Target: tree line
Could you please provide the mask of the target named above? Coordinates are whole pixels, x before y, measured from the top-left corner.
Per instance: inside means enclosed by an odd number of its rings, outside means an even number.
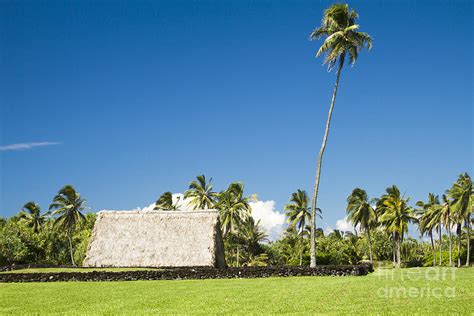
[[[317,261],[323,264],[332,263],[355,263],[363,259],[373,262],[374,257],[378,260],[387,260],[390,252],[394,267],[401,267],[402,261],[414,265],[445,265],[454,266],[454,254],[459,268],[464,257],[466,267],[470,265],[471,249],[471,235],[473,203],[472,181],[468,173],[460,174],[455,184],[442,195],[442,203],[437,195],[429,193],[427,201],[417,201],[414,207],[409,205],[410,198],[401,193],[396,184],[387,188],[381,197],[370,199],[366,191],[356,187],[347,198],[347,219],[355,228],[355,232],[341,232],[337,230],[325,236],[321,228],[316,229],[314,247]],[[307,264],[309,255],[307,237],[311,235],[311,210],[308,195],[303,189],[291,194],[290,203],[285,206],[289,225],[282,239],[272,244],[285,257],[284,264],[294,263]],[[430,240],[429,248],[426,242],[407,237],[409,224],[417,226],[420,236],[428,236]],[[435,230],[439,236],[436,246],[433,238]],[[449,261],[445,259],[443,249],[447,249]],[[439,253],[438,261],[434,253],[437,246]],[[452,245],[455,241],[457,248],[454,253]],[[321,210],[317,208],[317,214],[321,218]],[[295,248],[299,248],[299,253],[295,255]],[[457,232],[454,237],[452,231]],[[447,234],[443,234],[443,228]]]
[[[466,172],[460,175],[455,183],[440,198],[430,192],[427,201],[417,201],[414,207],[409,204],[410,199],[401,193],[396,185],[389,187],[381,197],[370,199],[366,191],[356,187],[347,198],[347,219],[356,228],[352,233],[336,230],[326,234],[321,227],[315,230],[315,251],[318,264],[354,264],[364,261],[392,261],[394,267],[405,265],[434,265],[461,266],[461,261],[465,260],[465,265],[470,265],[473,200],[472,179]],[[161,211],[180,211],[185,201],[190,209],[216,209],[219,213],[227,265],[231,266],[310,265],[311,207],[308,194],[302,189],[291,194],[289,201],[284,207],[288,225],[277,241],[269,241],[266,232],[252,216],[251,202],[256,200],[255,194],[245,195],[243,183],[235,182],[228,185],[226,189],[218,192],[213,189],[212,178],[208,180],[203,174],[191,181],[182,199],[173,199],[173,192],[165,192],[156,200],[154,209]],[[70,185],[65,185],[53,198],[48,210],[42,213],[39,205],[32,201],[25,204],[18,214],[10,218],[0,220],[0,264],[29,263],[62,264],[82,264],[96,217],[94,213],[86,213],[86,200]],[[429,242],[407,236],[408,224],[417,225],[420,235],[429,237]],[[317,214],[322,218],[322,211],[317,208]]]
[[[77,261],[82,264],[92,228],[95,222],[96,215],[93,213],[83,214],[87,210],[85,198],[84,200],[72,185],[64,185],[53,198],[48,210],[42,213],[40,205],[33,201],[27,202],[21,209],[18,214],[8,219],[0,218],[0,264],[28,263],[61,264],[70,263],[75,266]]]

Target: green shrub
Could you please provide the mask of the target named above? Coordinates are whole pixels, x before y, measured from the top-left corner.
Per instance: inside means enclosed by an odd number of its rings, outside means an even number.
[[[433,256],[432,252],[428,252],[430,253],[426,253],[423,259],[423,266],[427,267],[432,266],[433,266]],[[449,266],[449,251],[442,251],[442,266]],[[453,249],[452,254],[452,261],[454,265],[455,263],[456,265],[458,256],[457,249]],[[436,261],[436,265],[439,265],[439,253],[437,250],[435,257]],[[461,259],[463,257],[461,252]],[[465,259],[465,254],[464,257]]]

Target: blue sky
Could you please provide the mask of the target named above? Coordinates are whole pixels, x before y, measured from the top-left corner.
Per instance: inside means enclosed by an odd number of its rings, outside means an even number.
[[[310,191],[314,178],[315,158],[319,149],[335,77],[313,56],[321,43],[308,41],[309,32],[319,24],[322,12],[332,2],[320,1],[1,1],[0,9],[0,147],[0,212],[2,216],[14,215],[27,200],[38,201],[44,209],[62,185],[72,183],[85,198],[93,211],[104,209],[130,209],[150,205],[163,191],[183,192],[192,178],[201,173],[214,177],[215,188],[221,190],[231,181],[244,181],[248,194],[256,193],[261,201],[275,201],[275,211],[281,211],[292,192],[299,188]],[[463,171],[472,172],[473,158],[472,4],[468,1],[354,1],[349,4],[359,12],[361,29],[374,37],[373,51],[361,53],[356,65],[343,71],[323,168],[319,204],[324,213],[324,224],[334,227],[337,220],[345,217],[345,198],[355,186],[365,188],[371,197],[379,196],[388,185],[396,184],[415,201],[425,197],[428,192],[442,193]],[[21,149],[4,146],[29,143],[44,143]]]

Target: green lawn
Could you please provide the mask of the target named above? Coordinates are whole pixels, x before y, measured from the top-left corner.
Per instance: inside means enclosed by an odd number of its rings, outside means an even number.
[[[474,268],[455,270],[453,281],[450,269],[443,270],[420,269],[381,269],[365,277],[300,277],[282,278],[161,281],[96,282],[0,284],[0,314],[11,313],[34,313],[107,314],[124,313],[130,314],[157,313],[198,313],[203,314],[224,312],[245,314],[250,313],[318,313],[365,314],[370,313],[417,314],[470,314],[474,309]],[[401,289],[407,291],[405,296],[402,292],[394,293]]]
[[[96,271],[106,271],[117,272],[126,271],[149,270],[158,270],[158,268],[142,268],[139,267],[135,268],[35,268],[23,269],[8,271],[0,272],[1,273],[47,273],[70,272],[80,272],[82,273]]]

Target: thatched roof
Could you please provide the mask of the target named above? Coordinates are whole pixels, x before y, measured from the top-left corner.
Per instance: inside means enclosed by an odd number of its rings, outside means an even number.
[[[207,266],[224,267],[225,265],[218,212],[214,210],[196,211],[99,211],[85,260],[83,266],[143,267],[194,266]]]

